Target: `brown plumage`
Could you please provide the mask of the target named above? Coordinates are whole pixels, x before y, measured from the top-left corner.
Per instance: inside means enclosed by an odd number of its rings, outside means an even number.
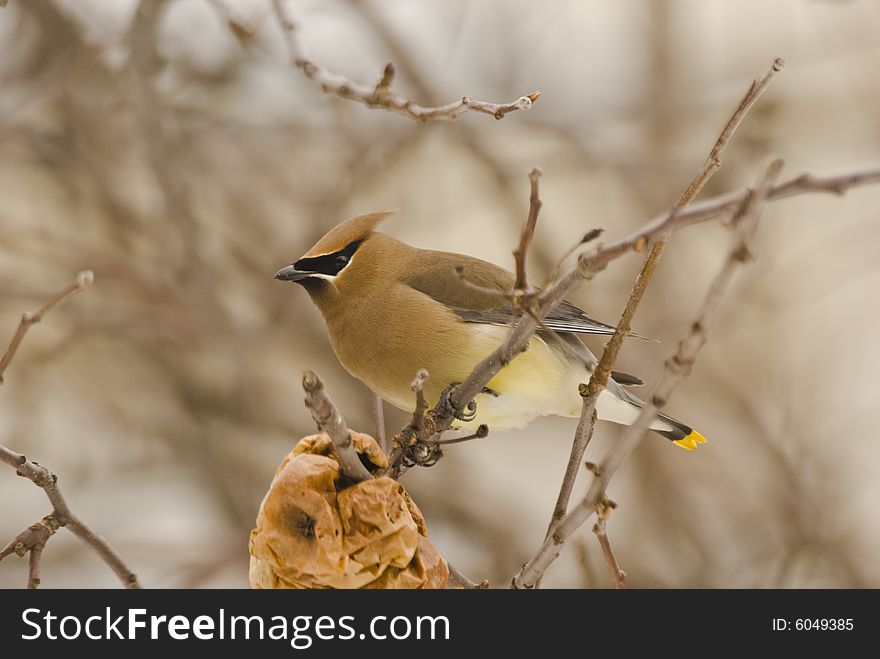
[[[462,381],[478,362],[498,346],[513,315],[506,298],[516,280],[513,274],[491,263],[465,255],[414,248],[375,230],[378,224],[392,215],[388,211],[355,217],[334,227],[294,264],[279,271],[275,278],[301,283],[323,315],[333,348],[342,365],[392,405],[411,412],[415,403],[410,384],[417,370],[425,367],[431,375],[424,393],[432,404],[449,384]],[[611,334],[615,328],[593,320],[575,306],[565,301],[552,310],[545,321],[553,336],[543,331],[531,337],[528,350],[517,357],[487,384],[492,392],[477,396],[477,417],[462,427],[486,423],[493,429],[517,427],[546,414],[578,417],[581,405],[577,384],[587,380],[597,360],[578,339],[576,333]],[[642,402],[612,378],[597,407],[599,418],[626,424],[635,420]],[[651,428],[689,449],[704,438],[683,424],[661,414]],[[625,385],[641,381],[627,375]]]

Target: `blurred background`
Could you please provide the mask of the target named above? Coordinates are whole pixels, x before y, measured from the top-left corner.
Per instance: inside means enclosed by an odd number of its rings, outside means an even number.
[[[33,328],[0,388],[0,441],[55,470],[72,509],[112,543],[148,587],[247,587],[247,536],[277,464],[300,437],[315,432],[298,384],[304,366],[318,370],[353,429],[372,431],[368,391],[336,363],[320,317],[301,288],[271,279],[337,222],[360,212],[398,208],[383,230],[413,245],[468,253],[508,266],[528,205],[527,170],[541,165],[543,209],[528,267],[538,282],[573,241],[594,226],[616,239],[674,204],[748,85],[782,55],[787,64],[733,139],[703,198],[751,184],[772,156],[786,159],[785,175],[840,173],[880,161],[880,5],[870,0],[533,2],[295,0],[287,3],[313,60],[360,83],[373,84],[388,60],[398,66],[397,90],[423,104],[450,102],[463,95],[502,103],[538,89],[544,94],[534,108],[498,120],[469,112],[456,122],[424,124],[327,95],[291,67],[268,0],[11,0],[0,15],[0,335],[11,337],[22,311],[33,310],[83,268],[95,270],[95,284]],[[693,453],[648,436],[611,484],[609,495],[620,504],[607,528],[631,587],[880,587],[880,463],[876,411],[880,187],[857,189],[842,197],[807,195],[768,205],[759,233],[756,263],[741,272],[694,370],[669,402],[669,412],[700,429],[711,441]],[[451,447],[438,465],[408,472],[403,481],[425,513],[434,543],[465,575],[503,587],[540,544],[558,491],[576,421],[547,418],[521,430]],[[662,343],[628,341],[618,367],[653,382],[692,316],[732,237],[712,222],[686,229],[672,239],[633,326]],[[71,534],[59,532],[43,558],[43,587],[116,586],[114,575]],[[544,586],[609,587],[612,583],[588,523],[548,572]],[[629,255],[570,298],[597,318],[613,323],[622,309],[641,258]],[[0,545],[50,511],[42,491],[3,468],[0,472]],[[0,587],[25,586],[27,563],[13,556],[0,563]],[[600,423],[587,457],[598,460],[622,429]],[[407,415],[388,409],[389,431],[402,427]]]

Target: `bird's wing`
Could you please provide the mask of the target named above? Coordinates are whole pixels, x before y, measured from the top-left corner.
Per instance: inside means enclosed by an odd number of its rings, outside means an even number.
[[[544,317],[544,324],[547,328],[558,332],[569,333],[580,333],[602,335],[613,335],[615,327],[595,320],[586,315],[580,308],[563,300]],[[487,310],[474,310],[455,308],[456,313],[466,322],[483,323],[497,325],[509,325],[515,317],[515,312],[510,305]]]
[[[644,385],[644,381],[639,377],[620,371],[612,370],[611,375],[612,379],[622,386],[639,386]]]
[[[510,325],[516,314],[509,303],[508,296],[515,283],[515,276],[503,268],[479,259],[459,254],[418,250],[415,264],[404,283],[454,310],[466,322],[500,325]],[[566,301],[562,301],[545,316],[544,323],[547,328],[558,332],[609,335],[614,333],[615,327],[592,319],[581,309]]]
[[[498,266],[469,256],[442,252],[430,252],[415,249],[416,260],[408,269],[411,274],[404,278],[403,283],[447,307],[466,322],[509,325],[515,316],[508,302],[510,293],[515,283],[515,275]],[[560,349],[574,359],[582,361],[588,371],[592,372],[598,360],[575,335],[582,333],[606,335],[614,334],[615,327],[592,319],[583,310],[564,300],[545,317],[545,326],[557,333],[544,338],[555,341]],[[615,370],[606,387],[616,396],[624,400],[636,399],[623,387],[644,384],[640,378]]]

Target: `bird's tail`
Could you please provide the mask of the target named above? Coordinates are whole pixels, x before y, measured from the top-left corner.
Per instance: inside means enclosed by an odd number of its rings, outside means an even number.
[[[624,425],[631,425],[638,417],[645,403],[615,382],[610,380],[612,384],[600,394],[597,404],[598,418]],[[650,429],[685,449],[692,450],[701,444],[707,441],[698,431],[663,413],[658,413],[656,418],[649,427]]]
[[[689,450],[693,450],[697,448],[698,444],[706,443],[706,438],[701,434],[692,428],[682,423],[663,413],[658,413],[658,417],[672,426],[671,430],[654,429],[655,432],[668,439],[677,445]]]

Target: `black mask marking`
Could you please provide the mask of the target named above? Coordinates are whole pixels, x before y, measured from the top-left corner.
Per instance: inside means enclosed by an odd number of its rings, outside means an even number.
[[[342,250],[333,253],[315,257],[303,258],[293,264],[295,269],[300,271],[326,275],[335,276],[347,266],[356,250],[357,250],[362,241],[358,240],[351,243]]]

